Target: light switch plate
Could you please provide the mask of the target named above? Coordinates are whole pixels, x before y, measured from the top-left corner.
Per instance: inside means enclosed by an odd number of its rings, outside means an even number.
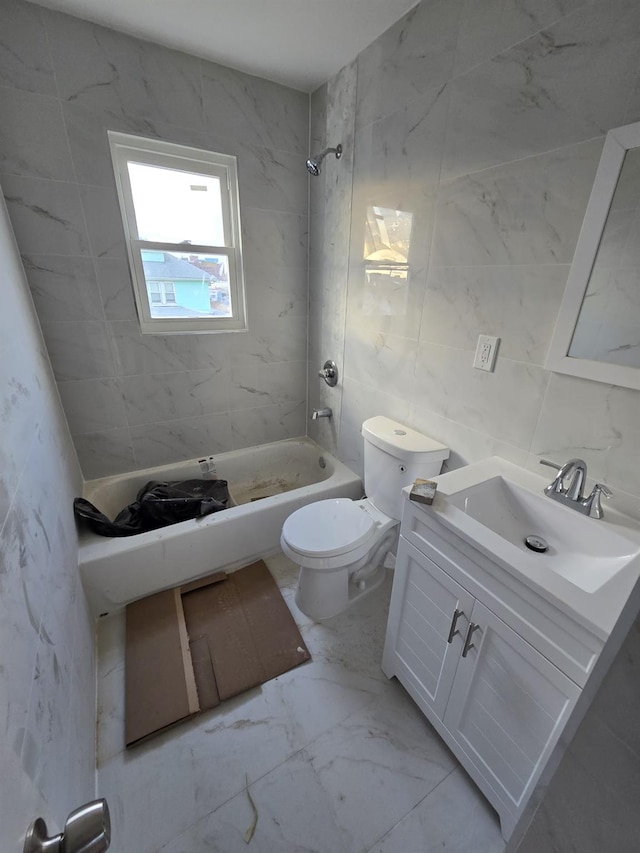
[[[473,364],[474,368],[489,372],[493,372],[499,344],[501,338],[485,335],[479,335]]]

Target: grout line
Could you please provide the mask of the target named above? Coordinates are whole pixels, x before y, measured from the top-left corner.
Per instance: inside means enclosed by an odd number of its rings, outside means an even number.
[[[280,762],[268,771],[255,779],[249,780],[249,784],[243,784],[242,787],[210,811],[190,823],[178,833],[165,841],[161,847],[156,849],[155,853],[164,848],[170,843],[176,840],[203,822],[207,820],[214,814],[233,800],[247,792],[248,788],[252,787],[257,783],[291,759],[298,755],[304,751],[304,746],[287,757],[284,761]]]
[[[495,59],[512,50],[518,46],[534,39],[541,34],[553,27],[561,21],[578,14],[584,14],[586,8],[592,5],[588,0],[583,0],[581,6],[555,18],[540,28],[521,39],[510,44],[491,56],[481,60],[456,74],[450,78],[450,82],[458,79],[466,75],[484,65],[494,61]],[[460,30],[459,29],[455,52],[457,60]]]
[[[455,174],[445,178],[441,182],[441,186],[446,186],[451,184],[464,178],[471,177],[487,172],[511,166],[511,165],[541,158],[556,153],[592,143],[598,140],[604,140],[606,134],[602,133],[595,136],[580,139],[551,148],[514,158],[510,160],[484,166],[480,168]]]
[[[116,363],[116,355],[112,341],[112,337],[106,312],[102,291],[99,285],[99,276],[90,235],[86,213],[80,190],[81,185],[78,178],[78,174],[71,146],[66,116],[62,107],[62,103],[53,56],[49,31],[43,17],[42,22],[57,94],[60,113],[69,157],[75,180],[74,184],[85,230],[86,243],[89,250],[88,254],[80,257],[88,257],[91,262],[102,319],[91,321],[105,323],[105,331],[107,338],[113,376],[117,376]],[[61,407],[69,430],[72,436],[72,442],[84,481],[84,473],[77,449],[75,447],[75,436],[72,432],[59,388],[59,380],[53,372]],[[129,434],[129,444],[131,447],[131,438]]]
[[[523,44],[535,38],[561,21],[579,13],[583,14],[586,8],[592,4],[585,0],[580,7],[556,18],[518,41],[514,42],[490,56],[477,62],[465,69],[448,77],[439,88],[447,86],[481,67],[490,63],[519,45]],[[395,109],[361,125],[356,126],[358,131],[367,129],[378,122],[387,119],[403,109],[425,97],[433,89],[425,89],[422,93],[412,98],[405,100],[401,108]],[[454,52],[454,66],[457,58],[462,20],[462,14],[458,22],[458,30]]]
[[[446,116],[445,116],[437,178],[435,184],[435,196],[433,200],[433,218],[429,238],[424,284],[420,309],[420,321],[418,327],[418,341],[420,341],[422,328],[425,321],[425,311],[428,311],[428,303],[429,283],[432,268],[436,268],[432,258],[438,224],[438,216],[439,204],[442,182],[442,171],[446,148],[446,141],[451,109],[451,91],[447,90]],[[436,102],[444,94],[448,84],[444,84],[436,98]],[[414,381],[416,377],[418,352],[416,348],[416,361],[414,367]]]
[[[540,406],[534,427],[531,433],[531,437],[526,451],[528,455],[536,455],[532,449],[534,444],[539,427],[543,417],[552,379],[554,375],[554,372],[550,370],[544,370],[548,375],[546,381],[545,387]]]
[[[305,435],[309,436],[309,404],[310,400],[309,391],[309,368],[311,351],[310,330],[311,276],[311,222],[312,218],[311,201],[311,174],[307,173],[307,209],[306,213],[307,219],[307,258],[306,281],[306,338],[307,342],[306,353],[306,362],[305,409]],[[308,146],[309,156],[313,156],[311,152],[312,136],[312,93],[308,94]]]
[[[535,269],[548,267],[553,269],[559,267],[565,267],[569,270],[571,263],[569,260],[564,262],[530,263],[508,263],[500,264],[496,263],[490,264],[434,264],[433,267],[438,270],[477,269],[506,269],[535,268]]]
[[[395,829],[402,823],[426,800],[456,771],[462,766],[457,762],[455,766],[416,804],[393,824],[393,826],[382,835],[378,837],[374,843],[364,852],[369,853],[382,841],[392,834]]]

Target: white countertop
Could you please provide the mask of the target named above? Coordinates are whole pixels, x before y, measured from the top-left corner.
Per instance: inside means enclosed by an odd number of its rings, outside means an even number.
[[[617,512],[609,505],[604,505],[604,519],[595,519],[582,516],[575,510],[545,496],[542,489],[551,481],[498,457],[491,457],[482,461],[432,478],[439,485],[434,503],[430,506],[414,502],[414,506],[431,515],[447,528],[490,558],[494,560],[551,603],[570,614],[579,622],[605,640],[611,632],[640,575],[640,524],[635,520]],[[528,551],[524,546],[518,547],[453,504],[446,498],[498,476],[550,503],[559,524],[598,525],[588,531],[590,536],[602,530],[602,540],[614,539],[618,549],[617,562],[623,567],[593,592],[587,592],[548,567],[541,555]],[[573,520],[572,514],[578,515],[582,521]],[[408,500],[409,488],[403,490]]]

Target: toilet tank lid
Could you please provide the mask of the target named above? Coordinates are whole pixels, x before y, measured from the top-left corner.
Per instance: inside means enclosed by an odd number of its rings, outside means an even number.
[[[449,448],[437,441],[428,437],[385,416],[375,416],[364,421],[362,428],[362,436],[373,445],[391,454],[397,458],[405,460],[413,459],[418,455],[427,453],[433,461],[437,461],[447,459],[449,455]]]

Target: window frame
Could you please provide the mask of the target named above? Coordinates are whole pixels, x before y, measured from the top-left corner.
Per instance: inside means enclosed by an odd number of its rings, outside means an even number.
[[[213,152],[159,140],[112,131],[107,131],[108,135],[135,299],[142,334],[179,334],[242,331],[247,330],[237,165],[237,158],[231,155]],[[185,253],[185,244],[143,240],[139,238],[128,166],[130,162],[215,177],[220,179],[224,236],[225,246],[187,244],[189,253],[223,255],[228,259],[229,285],[232,315],[228,317],[152,318],[142,260],[142,250]]]

